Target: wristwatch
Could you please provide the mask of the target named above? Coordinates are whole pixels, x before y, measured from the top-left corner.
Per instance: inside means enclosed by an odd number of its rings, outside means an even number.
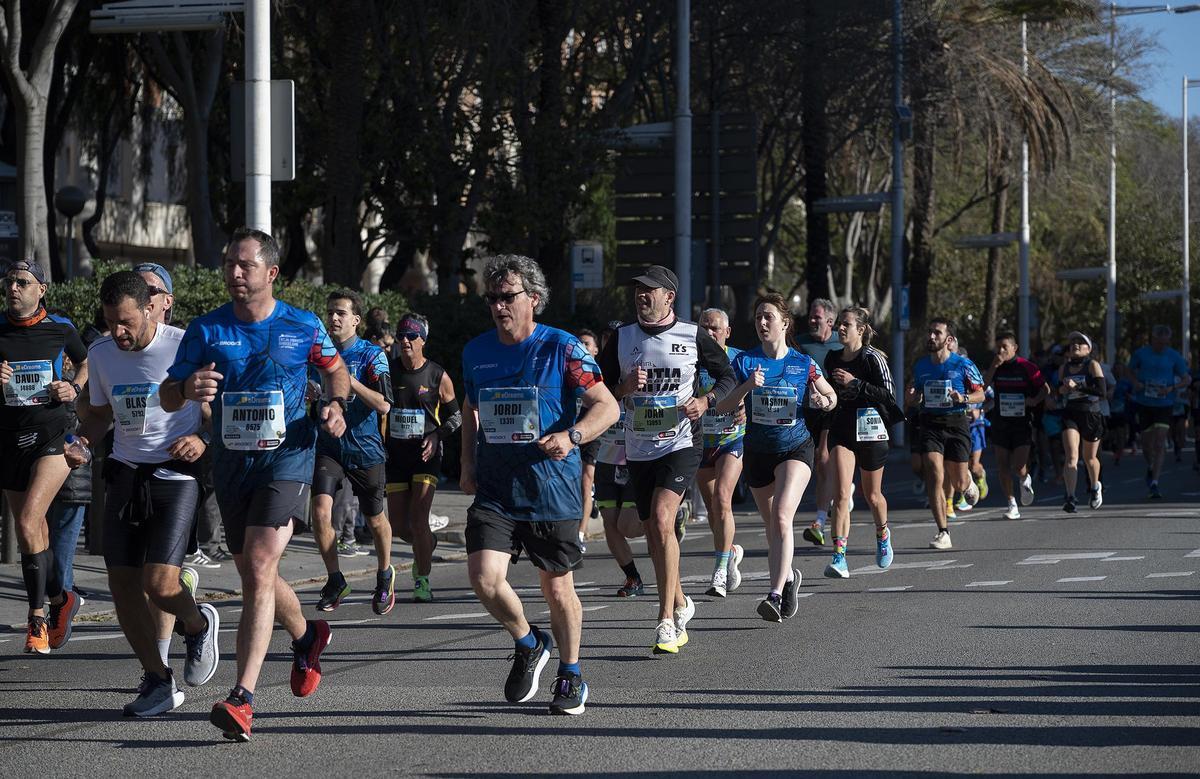
[[[81,386],[77,383],[71,381],[71,385],[74,389],[77,397],[82,396],[82,390]]]
[[[567,431],[572,444],[577,447],[582,443],[583,435],[581,431],[574,427],[570,427]]]
[[[347,398],[339,396],[331,397],[326,405],[336,403],[340,405],[343,413],[347,410],[348,406]]]

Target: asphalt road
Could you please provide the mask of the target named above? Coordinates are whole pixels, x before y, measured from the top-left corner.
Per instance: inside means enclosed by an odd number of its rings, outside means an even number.
[[[488,618],[470,591],[462,562],[439,564],[434,573],[435,604],[402,603],[386,618],[373,615],[362,594],[333,614],[334,642],[323,659],[325,677],[316,695],[300,701],[289,694],[287,638],[278,630],[257,696],[253,740],[247,744],[226,743],[207,721],[208,709],[234,682],[232,661],[203,689],[187,689],[184,707],[156,720],[123,720],[119,708],[131,698],[139,672],[114,624],[83,624],[67,648],[46,658],[16,654],[17,641],[0,644],[0,769],[3,775],[283,775],[475,774],[584,773],[612,775],[803,772],[820,776],[999,774],[1075,775],[1089,773],[1184,775],[1200,770],[1200,608],[1200,476],[1184,465],[1169,468],[1165,502],[1145,502],[1138,462],[1108,470],[1107,506],[1066,518],[1049,487],[1020,521],[1004,520],[997,495],[952,526],[954,550],[929,551],[932,524],[908,491],[907,473],[890,478],[896,559],[890,571],[875,570],[868,514],[858,512],[850,544],[851,579],[843,581],[820,576],[830,551],[798,543],[803,598],[798,618],[779,625],[764,623],[754,612],[765,581],[765,541],[757,516],[738,515],[738,541],[747,548],[742,588],[723,601],[702,595],[711,567],[711,537],[693,524],[684,545],[685,587],[698,603],[690,643],[678,656],[651,656],[655,609],[654,596],[628,601],[614,597],[622,575],[596,541],[576,581],[585,607],[583,667],[592,692],[584,716],[549,717],[547,689],[526,705],[507,704],[501,695],[512,643]],[[533,568],[524,561],[510,572],[534,622],[546,624]],[[231,649],[238,601],[221,603],[223,650]],[[639,565],[647,578],[653,570],[638,545]],[[315,586],[301,596],[315,602]]]

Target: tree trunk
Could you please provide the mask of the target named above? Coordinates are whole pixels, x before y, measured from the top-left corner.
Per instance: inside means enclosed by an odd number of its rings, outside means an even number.
[[[808,301],[818,298],[829,298],[831,293],[829,282],[831,244],[828,214],[817,214],[813,204],[828,195],[827,168],[828,147],[827,98],[823,69],[824,53],[824,14],[811,2],[805,5],[804,77],[801,98],[801,112],[806,214],[806,254],[805,273]]]
[[[20,226],[22,259],[34,259],[49,274],[50,266],[47,199],[43,167],[44,152],[46,100],[37,99],[18,107],[17,117],[18,149],[17,163],[20,192],[18,203],[18,222]]]
[[[365,91],[364,52],[368,30],[362,0],[343,0],[337,7],[331,51],[332,62],[328,105],[325,178],[328,189],[324,231],[323,274],[326,283],[359,288],[363,269],[363,244],[359,222],[359,207],[362,199],[363,177],[361,166]]]
[[[985,287],[985,305],[983,327],[983,332],[987,345],[994,344],[998,325],[998,300],[1001,254],[1001,247],[989,247],[987,254],[987,263]],[[991,233],[1000,233],[1005,231],[1009,180],[1007,172],[1002,168],[995,178],[995,192],[992,205]]]
[[[188,112],[185,108],[185,118],[187,174],[187,198],[193,253],[196,264],[203,267],[216,268],[221,266],[220,252],[224,241],[214,220],[208,174],[209,156],[207,144],[209,121],[208,111],[193,110]]]

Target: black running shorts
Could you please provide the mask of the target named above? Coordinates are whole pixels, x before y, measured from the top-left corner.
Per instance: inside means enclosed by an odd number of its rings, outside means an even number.
[[[1032,445],[1033,439],[1033,427],[1028,417],[1014,419],[1010,421],[994,421],[989,431],[989,436],[993,446],[1002,448],[1011,451],[1021,447],[1028,447]]]
[[[64,451],[64,438],[67,432],[65,425],[53,425],[11,430],[0,431],[0,483],[1,488],[18,492],[25,492],[28,488],[34,464],[40,458],[50,456],[62,456]]]
[[[1104,417],[1098,412],[1072,408],[1068,406],[1062,413],[1063,428],[1077,430],[1084,441],[1095,442],[1103,438],[1105,430]]]
[[[596,463],[594,490],[594,496],[597,507],[601,509],[631,507],[636,505],[633,488],[630,482],[627,466],[604,463]]]
[[[466,530],[466,547],[468,555],[478,551],[489,550],[510,553],[514,564],[523,550],[536,568],[553,573],[573,571],[582,567],[582,551],[578,542],[578,520],[568,520],[541,522],[510,519],[494,512],[472,505],[468,510]]]
[[[1160,407],[1148,406],[1139,404],[1137,407],[1137,418],[1139,430],[1144,431],[1160,426],[1166,428],[1170,428],[1172,421],[1172,407]]]
[[[312,494],[335,496],[344,478],[348,478],[354,495],[358,498],[361,511],[365,517],[374,517],[384,512],[385,504],[385,465],[380,463],[364,469],[353,469],[347,470],[334,458],[324,455],[317,455],[312,488]]]
[[[831,452],[836,447],[841,447],[853,452],[858,468],[865,471],[875,471],[883,468],[886,463],[890,446],[888,441],[858,441],[853,430],[848,434],[844,429],[831,428],[828,435],[827,445]]]
[[[442,468],[442,458],[443,448],[440,441],[429,461],[421,459],[422,445],[421,441],[405,442],[389,442],[387,447],[386,478],[386,494],[392,494],[398,492],[408,491],[412,483],[424,483],[434,487],[438,485]]]
[[[745,463],[743,475],[748,486],[755,489],[769,486],[775,482],[775,470],[777,466],[789,460],[796,460],[804,463],[812,470],[815,456],[815,444],[812,436],[791,450],[778,452],[758,452],[747,450],[745,454]]]
[[[154,475],[154,466],[133,467],[110,456],[104,461],[103,472],[105,490],[103,552],[106,568],[125,567],[139,568],[147,563],[181,567],[187,550],[201,487],[196,479],[167,479]]]
[[[944,415],[922,414],[919,420],[918,447],[921,453],[941,453],[946,461],[958,463],[969,463],[972,447],[969,426],[969,418],[964,414],[948,414]]]
[[[641,461],[628,461],[629,477],[633,489],[640,520],[650,521],[652,517],[653,494],[656,490],[665,489],[682,496],[686,494],[692,483],[699,467],[703,452],[702,448],[693,446],[688,448],[675,451],[653,460]]]
[[[217,484],[217,497],[229,552],[240,555],[244,546],[246,528],[251,527],[282,528],[293,522],[293,532],[301,532],[306,529],[305,520],[311,489],[309,484],[296,481],[274,481],[247,492],[234,489],[222,489],[222,485]]]

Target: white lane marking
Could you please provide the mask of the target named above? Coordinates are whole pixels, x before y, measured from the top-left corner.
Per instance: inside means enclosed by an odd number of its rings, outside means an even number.
[[[1083,553],[1051,553],[1032,555],[1026,559],[1030,560],[1041,559],[1068,560],[1102,559],[1114,555],[1116,552],[1087,552]]]
[[[886,593],[893,592],[899,592],[911,589],[912,585],[904,585],[906,586],[875,588],[871,588],[866,591],[868,592]]]
[[[798,599],[803,598],[811,597],[815,593],[811,592],[798,592],[795,597]]]
[[[1056,559],[1043,559],[1039,560],[1025,560],[1015,563],[1015,565],[1047,565],[1058,564],[1060,561]]]
[[[1012,583],[1012,580],[993,580],[989,581],[975,581],[964,586],[968,587],[982,587],[1003,586]]]
[[[1084,576],[1082,577],[1066,577],[1058,579],[1056,583],[1071,583],[1088,582],[1101,581],[1108,577],[1104,576]]]
[[[610,607],[606,604],[602,605],[583,607],[581,610],[584,612],[591,612],[600,610]],[[545,610],[541,612],[544,615],[552,614],[550,610]]]
[[[961,569],[973,567],[974,563],[965,563],[963,564],[944,565],[932,566],[927,569],[929,572],[954,569]]]
[[[347,626],[358,625],[370,622],[380,621],[380,618],[376,617],[374,618],[351,619],[343,620],[330,621],[327,623],[331,626]]]
[[[878,574],[886,572],[887,570],[902,569],[929,569],[940,568],[956,562],[955,558],[948,560],[935,560],[904,562],[895,562],[887,569],[881,569],[874,565],[868,565],[852,569],[851,574]]]
[[[1119,556],[1117,557],[1111,557],[1102,559],[1101,562],[1124,561],[1128,561],[1141,560],[1145,559],[1145,556]]]
[[[1200,515],[1200,511],[1196,510],[1168,510],[1166,511],[1161,511],[1147,512],[1142,516],[1154,518],[1190,518]]]
[[[1182,577],[1194,575],[1195,571],[1187,571],[1185,572],[1168,572],[1152,573],[1147,575],[1146,578],[1159,578]]]
[[[439,615],[425,618],[424,621],[442,621],[464,619],[471,619],[490,616],[487,612],[481,612],[477,613],[453,614]]]
[[[1200,558],[1200,548],[1185,555],[1185,558]]]

